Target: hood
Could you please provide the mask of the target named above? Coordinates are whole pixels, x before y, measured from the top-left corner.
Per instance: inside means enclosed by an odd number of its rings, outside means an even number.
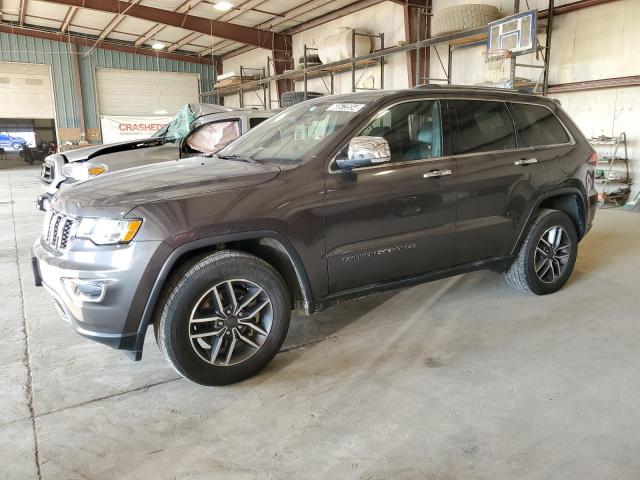
[[[79,149],[71,150],[61,153],[69,162],[83,162],[101,155],[147,147],[161,145],[165,140],[158,138],[148,138],[146,139],[140,139],[87,147]]]
[[[171,161],[131,168],[106,174],[61,188],[54,199],[52,208],[76,216],[91,216],[97,209],[102,212],[106,209],[114,214],[123,215],[139,205],[189,196],[195,196],[217,191],[241,189],[269,181],[278,175],[280,168],[274,165],[253,164],[232,160],[223,160],[216,157],[195,157],[176,161]]]

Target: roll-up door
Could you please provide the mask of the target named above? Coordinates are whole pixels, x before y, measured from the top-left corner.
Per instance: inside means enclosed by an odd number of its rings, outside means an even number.
[[[106,69],[96,69],[96,76],[99,115],[124,116],[138,115],[142,116],[159,115],[173,115],[183,105],[187,103],[197,103],[199,99],[198,75],[193,73],[184,73],[130,70]]]
[[[54,102],[50,71],[49,65],[15,63],[11,62],[0,62],[0,118],[41,119],[51,119],[55,118]]]

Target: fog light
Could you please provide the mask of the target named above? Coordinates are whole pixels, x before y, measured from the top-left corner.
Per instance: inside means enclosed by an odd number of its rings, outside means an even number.
[[[90,280],[83,280],[71,278],[62,278],[63,281],[70,296],[74,301],[97,303],[103,301],[106,291],[106,286],[103,282]]]

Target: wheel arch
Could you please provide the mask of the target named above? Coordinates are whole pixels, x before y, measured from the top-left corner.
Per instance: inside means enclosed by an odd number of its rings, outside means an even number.
[[[175,249],[165,261],[154,283],[144,309],[138,329],[133,355],[135,360],[141,360],[144,341],[147,329],[151,323],[160,300],[161,293],[172,274],[186,261],[197,256],[223,249],[232,249],[250,253],[264,260],[275,268],[283,278],[290,292],[294,309],[301,311],[305,314],[313,313],[313,299],[312,292],[307,274],[303,264],[293,245],[282,235],[273,231],[253,231],[212,237],[189,242]]]
[[[513,255],[517,252],[523,242],[529,225],[536,212],[541,208],[548,208],[561,211],[567,214],[575,225],[579,240],[586,234],[587,210],[586,193],[580,186],[572,185],[555,189],[543,195],[535,202],[530,211],[511,253]]]

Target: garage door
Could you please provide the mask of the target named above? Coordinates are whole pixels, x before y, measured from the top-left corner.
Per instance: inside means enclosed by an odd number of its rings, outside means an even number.
[[[98,105],[100,115],[125,116],[173,115],[181,106],[187,103],[197,103],[199,98],[198,75],[191,73],[183,73],[121,70],[113,69],[97,69],[96,74]]]
[[[55,115],[50,69],[48,65],[27,64],[0,62],[0,118],[24,118],[32,119],[36,118],[53,119]]]

